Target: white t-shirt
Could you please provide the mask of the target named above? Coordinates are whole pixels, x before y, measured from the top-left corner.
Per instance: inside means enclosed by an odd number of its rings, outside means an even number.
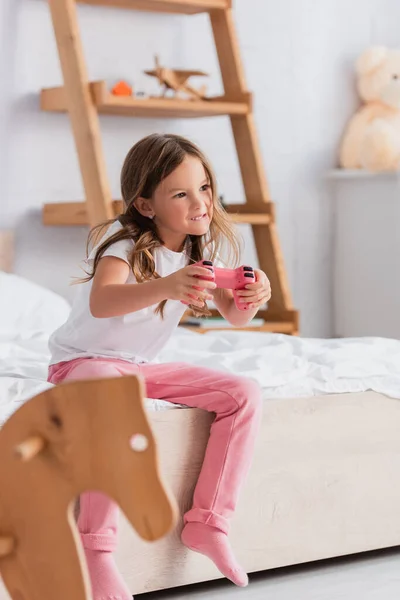
[[[187,307],[179,301],[167,301],[164,311],[164,318],[154,312],[156,305],[122,316],[107,318],[94,318],[90,312],[89,301],[92,284],[92,280],[85,283],[77,284],[76,294],[70,315],[66,323],[53,333],[49,342],[51,357],[50,365],[82,357],[95,357],[118,358],[133,362],[145,362],[152,361],[164,346],[178,325]],[[162,278],[188,265],[189,261],[187,254],[174,252],[164,247],[159,247],[154,253],[156,271]],[[102,256],[115,256],[129,263],[128,258],[135,243],[131,240],[125,240],[112,244]],[[107,231],[101,242],[118,231],[122,227],[117,220]],[[96,246],[88,257],[88,265],[92,267]],[[137,282],[131,270],[126,284]]]

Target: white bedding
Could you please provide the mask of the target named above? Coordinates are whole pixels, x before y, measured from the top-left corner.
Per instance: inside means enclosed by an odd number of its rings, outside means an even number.
[[[179,329],[159,358],[161,362],[183,361],[251,377],[258,381],[262,387],[264,399],[274,399],[371,390],[400,399],[400,341],[380,338],[371,338],[335,340],[307,339],[267,333],[226,331],[220,332],[212,331],[203,336],[183,329]],[[48,357],[47,343],[48,333],[26,329],[16,333],[0,332],[0,423],[4,422],[23,402],[50,386],[46,381]],[[152,410],[171,408],[170,403],[154,400],[147,400],[147,407]]]
[[[0,333],[0,427],[19,406],[29,399],[52,386],[47,381],[47,372],[49,359],[48,344],[48,333],[42,332],[25,330],[23,333],[9,334]],[[155,410],[171,408],[171,404],[156,400],[147,400],[147,408]]]

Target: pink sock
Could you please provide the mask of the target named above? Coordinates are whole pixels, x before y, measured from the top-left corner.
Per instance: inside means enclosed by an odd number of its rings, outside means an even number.
[[[211,559],[224,576],[229,579],[238,586],[243,587],[248,586],[248,578],[245,572],[236,561],[226,534],[213,527],[197,522],[189,522],[183,529],[181,538],[184,545],[190,549],[205,555]]]
[[[132,595],[129,590],[117,568],[111,552],[107,551],[93,550],[84,548],[86,559],[91,581],[93,600],[132,600]]]

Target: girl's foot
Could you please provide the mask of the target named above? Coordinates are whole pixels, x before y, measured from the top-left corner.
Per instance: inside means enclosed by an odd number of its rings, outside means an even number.
[[[229,579],[238,586],[243,587],[248,586],[248,576],[236,561],[228,539],[227,535],[219,530],[211,526],[196,522],[189,522],[183,529],[181,538],[184,545],[190,549],[205,555],[211,559],[223,575]]]
[[[92,550],[84,548],[86,559],[91,581],[93,600],[132,600],[132,595],[129,590],[117,568],[111,552],[107,551]]]

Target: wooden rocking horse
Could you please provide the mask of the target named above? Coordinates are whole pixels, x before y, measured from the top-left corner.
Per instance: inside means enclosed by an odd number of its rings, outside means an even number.
[[[63,384],[45,391],[23,405],[5,424],[0,433],[0,572],[12,600],[87,600],[91,598],[90,583],[79,535],[74,518],[74,502],[82,492],[96,490],[105,493],[117,503],[139,535],[147,541],[157,540],[169,532],[176,520],[176,506],[160,478],[156,446],[143,405],[143,390],[141,382],[137,377],[106,379]]]

